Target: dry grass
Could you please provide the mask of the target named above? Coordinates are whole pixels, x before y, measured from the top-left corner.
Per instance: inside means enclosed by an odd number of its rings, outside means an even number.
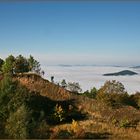
[[[78,129],[74,131],[77,133],[71,132],[71,123],[64,124],[53,126],[51,126],[52,134],[51,133],[51,138],[59,138],[59,134],[61,133],[60,139],[63,136],[61,135],[68,134],[63,137],[68,138],[99,138],[120,139],[128,139],[132,140],[132,139],[136,140],[140,139],[140,110],[138,110],[130,106],[124,106],[119,108],[115,108],[113,109],[108,107],[93,99],[90,99],[87,97],[74,94],[52,83],[47,80],[40,78],[42,77],[31,75],[33,76],[28,76],[23,75],[25,76],[18,76],[18,80],[30,90],[32,91],[36,91],[37,92],[43,96],[47,96],[49,98],[53,100],[59,101],[63,101],[73,99],[75,100],[75,104],[79,110],[87,114],[88,114],[88,118],[86,120],[78,121],[76,122],[78,127],[75,128]],[[130,127],[126,128],[122,128],[119,126],[120,122],[124,119],[128,119],[131,123],[135,123]],[[115,124],[117,121],[117,125]]]

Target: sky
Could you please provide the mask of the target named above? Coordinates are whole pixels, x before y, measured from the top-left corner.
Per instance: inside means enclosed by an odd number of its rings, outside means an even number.
[[[21,54],[25,56],[33,55],[37,59],[44,65],[69,64],[106,65],[140,65],[140,54],[139,56],[140,48],[140,2],[108,2],[96,2],[98,1],[89,2],[83,1],[85,2],[52,2],[48,1],[44,2],[33,2],[1,2],[0,5],[0,57],[4,58],[11,54],[16,55]]]

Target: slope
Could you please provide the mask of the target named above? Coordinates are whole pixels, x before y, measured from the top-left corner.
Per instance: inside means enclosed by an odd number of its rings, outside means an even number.
[[[121,139],[136,139],[140,138],[140,110],[138,110],[130,106],[123,106],[119,108],[113,108],[113,109],[108,107],[94,99],[91,99],[87,97],[73,93],[72,93],[57,85],[48,81],[48,80],[42,78],[38,75],[34,74],[19,74],[15,76],[15,79],[19,80],[21,84],[27,87],[30,91],[34,91],[43,96],[55,101],[63,101],[74,100],[74,104],[80,112],[84,113],[88,116],[83,120],[77,119],[76,122],[77,125],[75,137],[73,138],[105,138],[116,139],[114,138]],[[51,138],[70,138],[66,136],[59,136],[60,132],[65,130],[69,130],[72,128],[73,124],[69,123],[65,123],[59,125],[51,126],[52,134],[51,133]],[[130,123],[129,127],[127,128],[123,127],[128,124]],[[84,134],[80,132],[85,132],[83,137],[83,135]]]

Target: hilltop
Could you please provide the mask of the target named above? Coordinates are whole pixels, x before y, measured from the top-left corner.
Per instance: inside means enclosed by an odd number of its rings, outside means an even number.
[[[138,73],[128,70],[124,70],[119,72],[113,73],[102,74],[104,75],[102,76],[123,76],[127,75],[132,76],[133,75],[137,75]]]

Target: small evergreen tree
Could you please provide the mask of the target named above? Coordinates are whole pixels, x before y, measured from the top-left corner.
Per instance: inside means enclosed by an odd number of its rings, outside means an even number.
[[[13,74],[14,72],[14,67],[15,57],[13,55],[9,55],[11,56],[8,56],[5,60],[4,64],[2,66],[2,70],[4,73],[8,73]]]
[[[29,70],[29,64],[26,58],[25,58],[21,55],[20,55],[16,57],[14,65],[14,71],[15,73],[19,73],[28,72]]]
[[[29,110],[26,108],[24,104],[22,105],[18,108],[16,112],[12,112],[9,116],[9,118],[7,120],[5,128],[6,132],[10,138],[24,139],[29,138],[29,131],[28,129],[30,128],[26,127],[29,125],[30,116],[31,118]]]
[[[29,71],[34,72],[40,74],[41,74],[41,70],[40,63],[36,60],[35,60],[33,56],[30,55],[29,60],[28,58],[29,67]],[[42,74],[43,74],[43,73],[42,72]]]

